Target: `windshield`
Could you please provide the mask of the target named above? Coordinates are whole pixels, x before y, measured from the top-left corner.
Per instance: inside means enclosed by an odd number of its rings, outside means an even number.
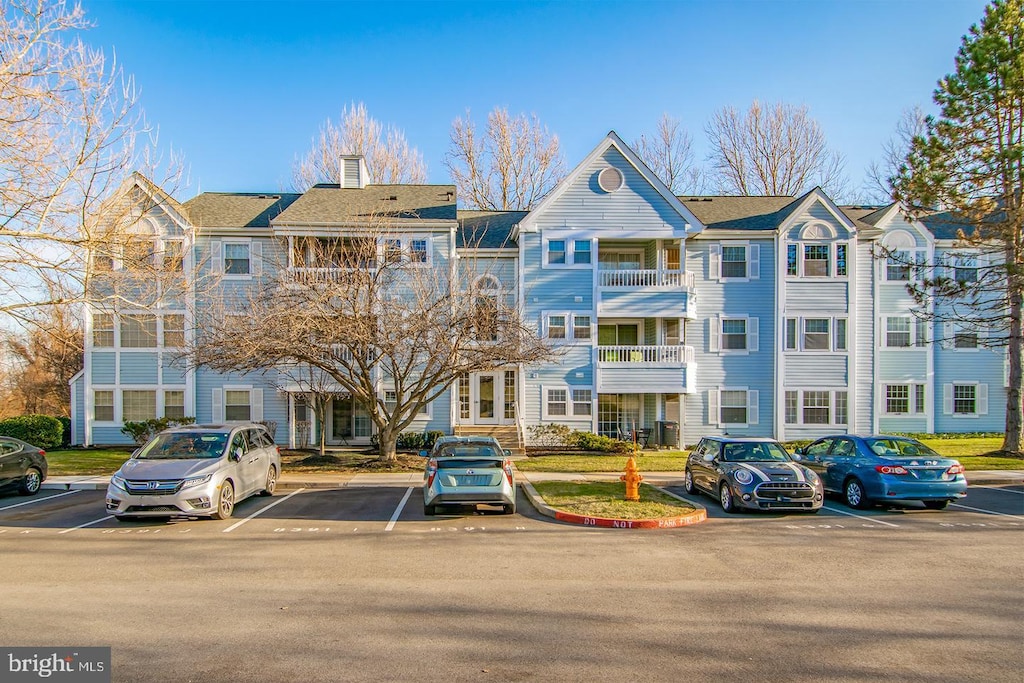
[[[227,434],[195,432],[160,433],[142,449],[135,458],[140,459],[212,459],[220,457],[224,452],[227,441]]]
[[[943,457],[927,446],[913,439],[891,438],[877,438],[875,439],[864,439],[867,446],[876,454],[883,457]]]
[[[441,456],[476,456],[503,457],[503,453],[497,448],[489,444],[469,444],[464,443],[447,445],[442,447],[438,455]]]
[[[723,443],[721,460],[728,462],[761,461],[790,461],[790,457],[784,449],[776,443]]]

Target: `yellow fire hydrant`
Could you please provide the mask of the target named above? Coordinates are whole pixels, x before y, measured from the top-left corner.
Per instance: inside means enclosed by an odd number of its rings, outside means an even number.
[[[625,474],[620,476],[620,480],[625,482],[625,500],[630,501],[640,501],[639,490],[639,485],[643,478],[639,473],[634,456],[630,456],[626,464]]]

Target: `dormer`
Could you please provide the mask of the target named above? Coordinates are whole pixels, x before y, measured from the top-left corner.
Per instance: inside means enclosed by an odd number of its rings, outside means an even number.
[[[368,173],[365,158],[361,155],[342,155],[340,169],[341,169],[340,186],[347,189],[361,189],[365,187],[368,181]]]

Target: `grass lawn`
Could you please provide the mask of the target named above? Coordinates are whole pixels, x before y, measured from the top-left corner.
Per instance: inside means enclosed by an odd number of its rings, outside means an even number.
[[[534,483],[535,488],[548,505],[564,511],[586,516],[633,520],[680,516],[693,512],[695,508],[646,484],[640,486],[640,502],[624,501],[625,484],[621,482],[568,482],[554,481]]]
[[[130,456],[135,447],[119,447],[117,448],[79,448],[48,450],[46,454],[48,465],[48,476],[77,475],[109,475],[118,469]]]

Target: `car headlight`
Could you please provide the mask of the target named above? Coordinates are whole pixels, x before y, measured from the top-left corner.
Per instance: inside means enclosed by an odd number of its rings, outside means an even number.
[[[820,479],[818,475],[813,471],[808,469],[804,469],[803,471],[807,481],[813,485],[820,483]]]
[[[210,481],[212,474],[207,474],[207,475],[185,479],[182,483],[181,488],[182,489],[190,488],[204,484]]]
[[[748,470],[744,469],[737,469],[732,473],[733,477],[737,483],[744,485],[750,484],[753,480],[753,476]]]
[[[125,479],[121,476],[116,474],[111,477],[110,481],[111,485],[121,489],[127,491],[127,487]]]

